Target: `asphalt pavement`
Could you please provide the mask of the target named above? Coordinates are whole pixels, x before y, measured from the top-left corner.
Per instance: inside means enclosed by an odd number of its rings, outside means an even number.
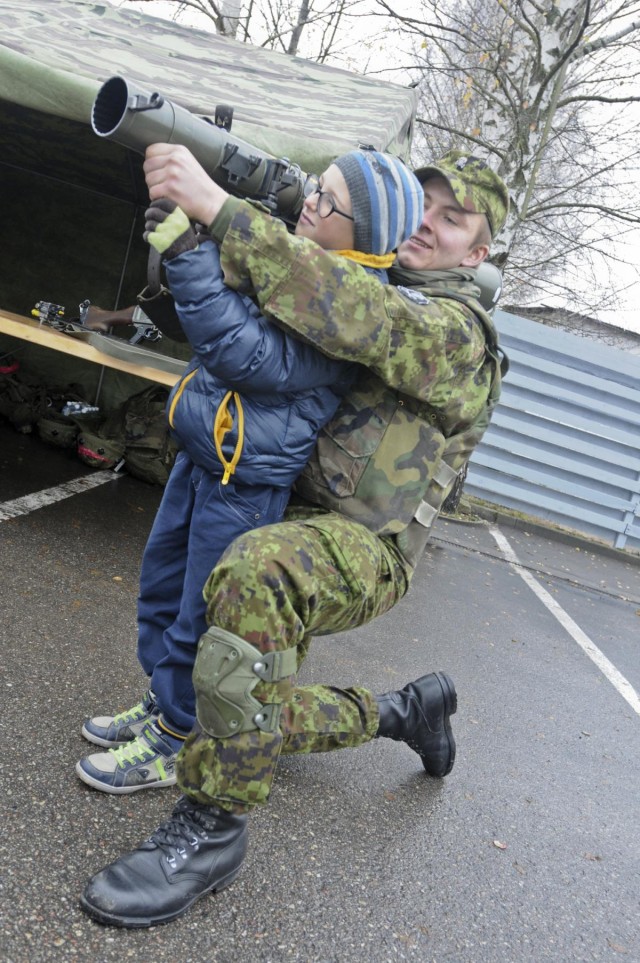
[[[144,838],[166,817],[179,796],[174,788],[109,797],[78,781],[74,762],[92,749],[79,733],[85,716],[122,711],[138,701],[146,683],[135,656],[135,609],[140,557],[162,491],[127,476],[100,478],[70,454],[0,424],[0,544],[2,551],[0,841],[0,960],[4,963],[71,961],[159,963],[381,963],[403,960],[445,963],[640,961],[640,702],[640,596],[640,559],[521,524],[515,529],[503,521],[466,524],[440,519],[408,595],[392,612],[359,630],[315,641],[300,680],[366,684],[377,693],[396,688],[427,671],[446,670],[456,682],[460,706],[453,725],[459,749],[453,773],[442,781],[425,777],[416,755],[405,745],[379,739],[357,750],[281,760],[270,804],[252,815],[249,852],[239,879],[219,896],[204,897],[182,920],[148,930],[129,931],[100,926],[82,914],[77,901],[88,876]]]

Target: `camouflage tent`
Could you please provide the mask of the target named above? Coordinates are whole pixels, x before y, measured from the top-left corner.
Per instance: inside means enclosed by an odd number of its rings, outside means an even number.
[[[0,172],[3,202],[4,241],[0,275],[0,309],[26,316],[37,299],[73,306],[85,298],[110,310],[131,304],[145,281],[146,254],[141,221],[147,202],[140,155],[95,135],[90,127],[91,109],[98,90],[112,76],[121,75],[145,92],[157,91],[194,114],[212,115],[219,103],[234,107],[232,133],[271,154],[285,156],[307,171],[321,171],[337,154],[363,142],[407,157],[416,102],[412,90],[257,48],[100,2],[85,0],[30,0],[26,4],[0,0]],[[98,378],[98,373],[84,371],[85,378]]]

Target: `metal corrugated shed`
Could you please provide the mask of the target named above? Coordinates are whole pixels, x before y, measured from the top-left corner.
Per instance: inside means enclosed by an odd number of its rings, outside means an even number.
[[[640,357],[497,310],[494,317],[502,345],[512,362],[491,425],[471,460],[465,488],[468,494],[596,537],[618,548],[640,550]]]

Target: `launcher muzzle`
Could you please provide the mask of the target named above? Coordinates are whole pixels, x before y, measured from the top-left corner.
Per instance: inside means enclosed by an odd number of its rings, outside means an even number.
[[[173,103],[157,92],[144,93],[122,77],[114,76],[105,82],[99,90],[93,105],[91,117],[92,128],[97,135],[142,154],[150,144],[161,142],[186,146],[213,180],[234,195],[258,199],[289,224],[295,224],[301,209],[309,176],[285,158],[275,158],[231,134],[228,110],[218,124],[207,117],[196,115]]]

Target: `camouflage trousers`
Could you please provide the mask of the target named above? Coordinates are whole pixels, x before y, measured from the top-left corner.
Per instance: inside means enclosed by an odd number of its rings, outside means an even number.
[[[296,647],[298,668],[302,663],[314,634],[331,634],[359,626],[390,609],[405,594],[411,573],[392,540],[376,536],[363,526],[335,513],[305,514],[303,519],[288,511],[286,521],[250,532],[236,539],[225,552],[204,587],[208,623],[242,638],[264,653]],[[371,692],[359,686],[345,689],[324,685],[299,686],[293,676],[274,683],[259,682],[252,693],[259,702],[282,704],[278,730],[269,733],[255,729],[216,739],[197,725],[178,756],[178,784],[182,790],[199,801],[242,812],[268,800],[279,754],[320,752],[365,744],[377,734],[379,716],[377,702]]]

